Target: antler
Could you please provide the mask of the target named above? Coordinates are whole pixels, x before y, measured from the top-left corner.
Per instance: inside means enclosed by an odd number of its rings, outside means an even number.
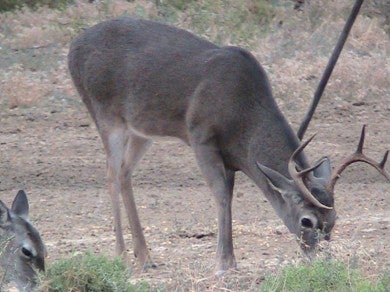
[[[339,168],[332,173],[332,177],[329,183],[328,188],[333,192],[335,185],[337,181],[340,177],[342,172],[346,169],[346,167],[353,163],[358,162],[364,162],[372,166],[376,169],[390,182],[390,175],[386,172],[384,167],[388,157],[389,150],[386,151],[383,158],[379,163],[363,154],[363,147],[365,136],[365,129],[366,125],[363,125],[361,134],[359,142],[357,149],[353,154],[346,158]]]
[[[306,186],[303,180],[306,174],[316,168],[322,163],[324,162],[325,158],[317,162],[314,166],[304,169],[300,171],[297,171],[295,161],[295,159],[315,136],[315,134],[296,149],[290,158],[288,164],[288,168],[290,175],[294,181],[304,197],[306,199],[314,205],[320,208],[329,209],[333,209],[333,208],[322,204],[313,196]]]

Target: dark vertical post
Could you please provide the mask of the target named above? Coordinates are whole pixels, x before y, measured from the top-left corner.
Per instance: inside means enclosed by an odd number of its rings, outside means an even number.
[[[298,137],[301,141],[309,124],[322,95],[333,70],[340,54],[347,38],[354,22],[359,12],[361,6],[364,0],[356,0],[355,4],[347,21],[336,45],[318,86],[311,103],[309,109],[304,118],[297,133]]]

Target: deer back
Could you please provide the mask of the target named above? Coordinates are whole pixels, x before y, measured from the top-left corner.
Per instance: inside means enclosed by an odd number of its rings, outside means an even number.
[[[124,122],[140,135],[151,136],[171,136],[179,138],[190,145],[189,136],[205,139],[211,134],[217,140],[227,164],[236,169],[256,169],[256,160],[251,161],[249,168],[247,152],[254,148],[255,155],[265,161],[269,160],[268,150],[273,152],[273,157],[279,157],[277,170],[287,174],[287,162],[291,154],[299,146],[299,141],[274,101],[268,79],[264,70],[251,53],[241,48],[233,47],[221,47],[181,29],[155,22],[129,18],[121,18],[101,23],[85,31],[72,42],[68,58],[70,72],[75,85],[99,129],[106,125]]]

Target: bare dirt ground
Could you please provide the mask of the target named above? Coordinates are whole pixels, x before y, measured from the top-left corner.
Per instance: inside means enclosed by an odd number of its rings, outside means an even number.
[[[274,272],[284,265],[303,259],[295,240],[275,214],[262,194],[251,181],[241,174],[237,177],[234,199],[234,239],[238,270],[219,280],[214,279],[213,272],[216,243],[216,211],[213,198],[199,172],[190,148],[175,140],[167,139],[154,144],[141,163],[134,176],[134,187],[141,220],[152,255],[159,268],[143,273],[137,270],[131,252],[131,236],[127,226],[124,231],[129,248],[130,265],[134,268],[133,281],[137,282],[143,279],[156,288],[161,287],[168,291],[199,290],[256,290],[265,274]],[[29,194],[31,218],[41,232],[49,250],[48,262],[88,249],[113,256],[115,245],[110,202],[106,186],[105,157],[99,136],[84,106],[76,95],[58,95],[54,93],[33,106],[10,109],[2,105],[0,115],[0,198],[9,204],[19,188],[24,188]],[[339,218],[333,233],[332,241],[326,249],[334,258],[351,262],[368,276],[374,278],[382,271],[389,268],[390,242],[390,185],[373,169],[363,164],[355,164],[346,171],[337,186],[336,203]],[[333,96],[328,96],[321,103],[309,128],[309,133],[318,132],[316,139],[308,148],[309,157],[313,160],[328,154],[336,166],[344,155],[351,153],[356,147],[362,124],[368,124],[365,149],[369,156],[379,160],[390,145],[390,97],[385,95],[368,100],[336,101]],[[282,109],[295,128],[303,116],[307,105],[291,102],[282,104]],[[33,53],[46,59],[57,53],[63,61],[67,49],[55,48],[50,52],[39,49]],[[15,58],[21,59],[31,52],[9,52],[1,58],[4,64]]]

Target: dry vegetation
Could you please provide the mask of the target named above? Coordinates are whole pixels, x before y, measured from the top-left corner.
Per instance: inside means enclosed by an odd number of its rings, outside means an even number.
[[[246,24],[243,15],[235,16],[235,11],[257,9],[254,5],[255,1],[210,1],[202,0],[181,10],[162,5],[165,1],[136,0],[129,2],[122,0],[93,2],[76,0],[75,4],[61,10],[42,8],[33,11],[28,9],[0,14],[0,110],[18,107],[35,107],[48,100],[65,98],[79,100],[67,72],[66,57],[70,40],[84,28],[109,18],[124,15],[163,20],[192,31],[220,44],[233,44],[249,48],[268,72],[275,96],[283,111],[289,112],[289,118],[295,126],[303,116],[296,109],[306,107],[325,66],[353,1],[327,1],[313,0],[300,11],[293,11],[292,5],[276,6],[266,24],[255,17],[249,18],[250,25]],[[374,95],[390,99],[390,78],[389,53],[390,48],[388,14],[380,7],[386,7],[386,1],[367,1],[355,24],[345,48],[326,90],[324,98],[333,100],[336,112],[348,119],[355,119],[349,113],[351,107],[369,103]],[[209,270],[210,267],[199,266],[195,261],[191,270],[176,267],[176,272],[170,275],[168,287],[174,287],[178,290],[229,289],[238,290],[245,281],[245,289],[255,289],[263,276],[243,276],[224,278],[219,282],[209,278],[199,278],[199,270]],[[376,262],[375,256],[379,252],[368,250],[361,246],[356,233],[351,237],[325,248],[325,255],[332,254],[347,261],[354,261],[357,257],[362,264],[371,266],[364,271],[373,279],[378,271],[385,268],[386,264]],[[257,234],[257,226],[246,225],[244,230],[236,230],[237,233]],[[390,112],[390,102],[382,105]],[[325,121],[331,118],[327,115],[319,117]],[[345,252],[353,248],[353,255]],[[287,261],[282,259],[283,264],[297,259]],[[185,278],[185,287],[180,285]],[[279,264],[274,264],[275,271]],[[268,231],[273,236],[274,231]]]
[[[46,97],[53,95],[53,91],[64,91],[68,94],[73,90],[68,77],[65,62],[69,41],[82,29],[106,19],[122,15],[134,15],[140,17],[169,21],[176,25],[193,31],[221,44],[231,44],[249,47],[269,73],[276,96],[283,104],[292,102],[299,106],[311,98],[313,83],[317,82],[325,65],[351,5],[351,1],[330,1],[326,4],[322,1],[312,1],[300,12],[292,11],[291,5],[281,6],[271,11],[263,12],[260,16],[273,14],[269,24],[263,24],[256,18],[249,19],[250,27],[245,25],[245,19],[240,19],[252,13],[234,15],[236,11],[244,11],[253,9],[253,1],[214,1],[212,5],[207,1],[199,1],[200,5],[180,11],[156,5],[154,1],[97,1],[93,4],[78,0],[76,4],[62,10],[52,10],[44,7],[33,11],[25,8],[20,11],[0,14],[0,43],[2,54],[22,52],[28,57],[34,58],[48,50],[56,50],[57,58],[50,64],[50,68],[24,59],[18,60],[11,56],[1,67],[0,71],[2,103],[6,102],[9,107],[21,105],[31,105]],[[372,4],[364,6],[362,15],[357,20],[341,59],[326,92],[342,105],[352,100],[363,101],[374,95],[388,95],[389,66],[385,66],[388,59],[389,37],[386,33],[387,23],[380,17],[369,17],[363,15],[374,14],[376,6]],[[362,87],[365,82],[371,86]],[[297,83],[297,77],[301,82]]]

